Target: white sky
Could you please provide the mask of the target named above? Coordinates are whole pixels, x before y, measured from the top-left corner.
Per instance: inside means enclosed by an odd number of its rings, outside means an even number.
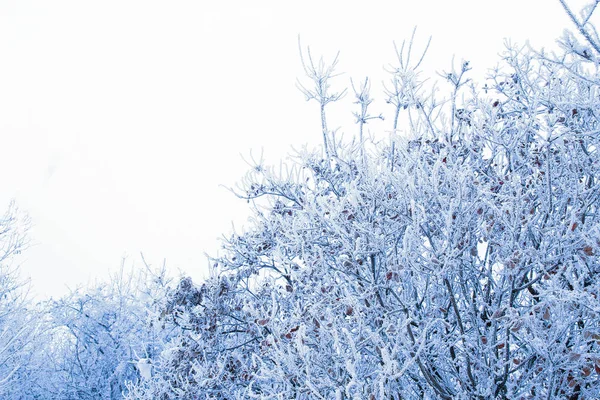
[[[140,250],[152,264],[161,264],[164,257],[174,271],[181,270],[197,278],[206,272],[205,252],[216,254],[220,234],[231,232],[232,220],[240,227],[246,219],[246,204],[218,185],[233,186],[247,169],[240,155],[263,151],[269,160],[277,161],[285,156],[291,145],[320,144],[319,118],[316,104],[306,103],[294,83],[302,72],[298,56],[297,35],[318,54],[330,57],[341,50],[339,88],[349,83],[349,78],[361,79],[368,74],[373,82],[374,111],[388,111],[380,93],[383,65],[394,61],[392,41],[401,42],[418,25],[417,43],[423,45],[430,34],[434,38],[425,65],[430,72],[448,68],[452,55],[469,60],[478,75],[496,64],[506,36],[521,44],[528,38],[536,46],[550,46],[565,27],[572,27],[555,0],[323,1],[256,1],[0,0],[0,207],[12,198],[31,216],[34,225],[30,233],[34,244],[22,258],[22,274],[31,276],[36,294],[58,296],[89,280],[106,276],[108,270],[118,268],[123,256],[138,265]],[[329,121],[331,128],[347,122],[335,118]],[[337,108],[349,111],[351,98]],[[347,133],[356,128],[345,124]]]

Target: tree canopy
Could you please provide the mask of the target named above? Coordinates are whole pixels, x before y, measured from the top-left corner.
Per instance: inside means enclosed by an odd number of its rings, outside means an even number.
[[[249,229],[231,236],[224,244],[225,255],[214,260],[213,277],[198,288],[184,279],[164,307],[163,317],[181,329],[151,379],[130,392],[130,398],[386,399],[529,398],[593,398],[600,390],[599,262],[600,236],[597,212],[599,191],[599,40],[590,18],[598,2],[583,9],[579,18],[561,1],[582,38],[567,32],[560,41],[561,53],[547,53],[524,46],[509,46],[483,84],[470,81],[468,61],[452,66],[435,92],[420,79],[419,66],[424,54],[415,52],[414,37],[400,48],[385,94],[392,110],[390,140],[369,140],[362,132],[371,117],[368,79],[354,90],[360,135],[349,141],[336,140],[326,121],[327,106],[346,92],[332,90],[338,59],[329,64],[314,59],[309,51],[302,59],[308,80],[298,82],[307,99],[319,102],[324,148],[300,151],[293,160],[277,169],[257,162],[236,192],[252,204],[253,218]]]

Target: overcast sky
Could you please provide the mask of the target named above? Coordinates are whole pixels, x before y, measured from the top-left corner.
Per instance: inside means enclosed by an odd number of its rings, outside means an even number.
[[[452,57],[470,60],[476,75],[495,65],[505,37],[522,44],[529,38],[533,46],[552,46],[555,38],[570,24],[555,0],[351,1],[168,1],[0,0],[0,206],[4,207],[12,199],[31,216],[34,225],[30,232],[33,245],[22,257],[22,273],[32,278],[35,294],[57,296],[119,267],[123,256],[130,263],[140,264],[139,252],[155,265],[166,259],[169,267],[199,278],[207,271],[205,253],[216,254],[220,235],[231,233],[232,225],[243,226],[247,217],[245,204],[220,185],[233,186],[247,169],[242,157],[263,150],[267,159],[276,162],[288,153],[291,145],[320,144],[318,105],[305,102],[294,83],[301,74],[297,44],[298,34],[316,55],[332,56],[340,50],[340,89],[354,79],[372,76],[375,111],[388,112],[379,91],[385,65],[394,61],[392,41],[401,42],[418,25],[417,46],[434,37],[425,65],[426,71],[439,71],[448,67]],[[356,128],[341,118],[328,121],[350,133]],[[350,98],[336,108],[350,117]],[[390,129],[385,123],[373,129]]]

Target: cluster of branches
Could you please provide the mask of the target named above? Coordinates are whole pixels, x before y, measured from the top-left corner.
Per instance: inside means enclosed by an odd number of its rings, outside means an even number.
[[[111,400],[122,399],[129,386],[151,376],[152,360],[159,357],[173,330],[172,326],[158,326],[153,323],[158,318],[156,314],[171,288],[164,269],[150,269],[133,270],[123,267],[109,281],[86,289],[78,289],[58,300],[51,300],[33,304],[27,298],[21,287],[4,289],[2,301],[17,293],[21,303],[3,304],[0,337],[2,346],[0,399],[68,399]],[[14,275],[2,275],[2,286],[9,277],[17,282]]]

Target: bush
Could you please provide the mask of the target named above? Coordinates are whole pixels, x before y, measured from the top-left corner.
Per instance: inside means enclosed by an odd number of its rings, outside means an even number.
[[[320,103],[325,151],[301,151],[295,160],[279,171],[257,163],[243,182],[237,195],[253,203],[253,225],[245,232],[233,235],[225,244],[226,256],[215,259],[214,277],[198,288],[183,280],[160,317],[178,326],[180,331],[156,363],[155,376],[130,392],[131,397],[161,398],[409,399],[504,398],[594,398],[600,390],[600,263],[600,227],[598,216],[600,160],[598,40],[587,20],[594,8],[585,8],[582,19],[573,18],[587,42],[581,43],[568,32],[560,42],[563,53],[554,56],[525,47],[509,47],[483,87],[468,80],[469,64],[464,62],[443,75],[449,89],[446,99],[435,97],[418,78],[418,64],[407,64],[408,55],[402,47],[386,96],[394,109],[391,125],[409,130],[404,136],[394,131],[389,142],[376,142],[362,138],[363,126],[370,120],[368,82],[355,90],[361,136],[352,142],[334,141],[325,119],[326,106],[345,92],[329,92],[337,60],[329,67],[305,57],[303,63],[314,86],[300,85],[306,97]]]

